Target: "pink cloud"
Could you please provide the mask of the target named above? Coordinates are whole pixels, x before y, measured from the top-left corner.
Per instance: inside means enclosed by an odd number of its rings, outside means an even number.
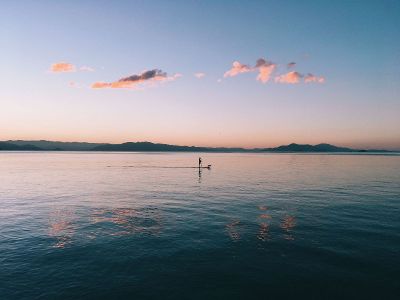
[[[232,65],[232,68],[226,72],[225,71],[224,77],[233,77],[239,74],[244,73],[251,72],[252,70],[253,69],[249,66],[241,63],[237,61],[234,61]]]
[[[98,89],[103,88],[107,88],[111,87],[111,83],[103,82],[96,82],[92,84],[91,87],[91,88]]]
[[[271,78],[273,74],[277,69],[277,64],[266,60],[260,57],[257,61],[254,67],[241,63],[237,61],[233,62],[232,68],[226,72],[225,71],[224,77],[233,77],[237,75],[242,73],[253,72],[258,72],[256,80],[266,84]],[[296,84],[304,79],[304,83],[309,83],[313,82],[318,83],[325,83],[325,77],[318,77],[311,74],[304,75],[298,72],[294,71],[289,72],[275,77],[275,83],[281,83]],[[286,65],[287,69],[292,69],[296,67],[296,62],[291,62]]]
[[[261,58],[257,60],[257,62],[255,68],[258,69],[259,73],[256,79],[261,82],[264,83],[268,82],[270,78],[272,73],[274,72],[276,68],[276,64],[273,63]]]
[[[50,71],[55,73],[68,72],[74,72],[76,71],[76,67],[72,64],[65,62],[58,62],[60,63],[55,63],[51,65]]]
[[[201,72],[197,72],[199,73],[195,73],[194,76],[200,79],[204,77],[205,77],[205,73]]]
[[[95,89],[110,88],[128,88],[132,89],[137,87],[145,83],[153,84],[159,82],[172,81],[182,76],[182,74],[177,73],[172,76],[168,77],[166,73],[157,69],[153,69],[155,70],[146,71],[138,75],[133,75],[123,78],[119,79],[118,81],[112,82],[97,82],[93,83],[91,87]]]
[[[295,71],[292,71],[285,74],[275,77],[275,82],[293,84],[297,84],[303,76],[299,73]]]
[[[273,63],[266,60],[262,58],[259,59],[258,59],[255,66],[253,67],[248,66],[250,65],[242,64],[237,61],[233,62],[232,68],[226,72],[225,71],[224,77],[233,77],[239,74],[243,73],[252,72],[256,72],[258,71],[259,73],[255,79],[264,83],[268,82],[270,78],[272,73],[274,72],[276,68],[276,64]]]
[[[304,78],[305,83],[310,83],[314,82],[319,83],[323,83],[325,82],[325,78],[324,77],[320,77],[314,76],[315,75],[308,73],[310,74],[307,74]]]

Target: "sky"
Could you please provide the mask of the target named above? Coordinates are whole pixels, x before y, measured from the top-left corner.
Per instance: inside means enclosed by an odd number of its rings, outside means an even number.
[[[0,141],[13,139],[102,142],[117,143],[132,141],[146,141],[184,145],[242,147],[270,147],[292,143],[325,143],[358,148],[400,149],[400,1],[316,1],[61,1],[11,1],[5,0],[0,11],[0,81]]]

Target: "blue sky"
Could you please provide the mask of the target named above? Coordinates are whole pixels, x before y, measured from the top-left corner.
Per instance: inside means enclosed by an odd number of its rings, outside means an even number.
[[[301,143],[325,142],[352,147],[400,149],[400,67],[400,3],[396,1],[124,1],[5,1],[0,12],[0,31],[2,55],[0,102],[0,139],[41,139],[102,142],[149,141],[191,145],[265,147],[294,142]],[[167,74],[159,81],[144,81],[140,84],[132,83],[135,88],[91,88],[96,81],[111,85],[120,79],[158,68]],[[258,58],[263,58],[275,66],[267,82],[256,80],[260,70],[254,67]],[[230,77],[223,77],[235,60],[249,67],[249,71]],[[277,83],[276,78],[290,72],[299,72],[299,83]],[[51,66],[61,62],[72,64],[76,72],[50,72]],[[304,83],[305,76],[309,73],[325,79],[323,83]],[[79,70],[84,65],[95,70],[90,72]],[[206,75],[198,80],[193,74],[200,72]],[[286,68],[289,62],[297,63],[293,68]]]

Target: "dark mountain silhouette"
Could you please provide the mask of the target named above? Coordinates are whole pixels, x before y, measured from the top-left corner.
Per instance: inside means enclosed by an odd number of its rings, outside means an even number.
[[[165,144],[154,143],[148,142],[126,142],[128,143],[116,144],[106,144],[97,146],[92,149],[92,151],[162,151],[192,152],[231,152],[246,151],[245,149],[239,148],[213,148],[207,147],[185,146],[181,146]]]
[[[87,151],[92,149],[97,146],[102,145],[101,143],[74,142],[47,141],[45,140],[32,141],[30,140],[26,141],[22,140],[10,140],[6,142],[21,146],[27,145],[27,144],[35,146],[43,150],[67,151]]]
[[[0,151],[34,151],[43,150],[33,145],[28,144],[22,145],[17,145],[12,143],[4,142],[0,142]]]
[[[280,146],[275,148],[269,148],[261,149],[261,151],[272,152],[355,152],[360,150],[350,149],[352,148],[339,147],[332,145],[324,143],[315,145],[303,144],[298,144],[292,143],[292,144]]]
[[[273,148],[257,148],[253,149],[235,148],[228,148],[220,147],[216,148],[210,147],[184,146],[146,142],[128,142],[120,144],[105,144],[97,143],[45,141],[46,140],[34,141],[27,141],[18,140],[14,141],[10,141],[0,142],[0,150],[17,151],[36,151],[40,150],[45,151],[117,151],[160,152],[276,152],[280,153],[287,152],[391,152],[386,150],[359,150],[331,145],[324,143],[315,145],[303,144],[296,144],[294,143]]]

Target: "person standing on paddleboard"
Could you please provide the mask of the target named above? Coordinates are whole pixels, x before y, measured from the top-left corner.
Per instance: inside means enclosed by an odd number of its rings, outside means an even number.
[[[202,160],[200,156],[199,158],[199,168],[203,167],[202,166]]]

